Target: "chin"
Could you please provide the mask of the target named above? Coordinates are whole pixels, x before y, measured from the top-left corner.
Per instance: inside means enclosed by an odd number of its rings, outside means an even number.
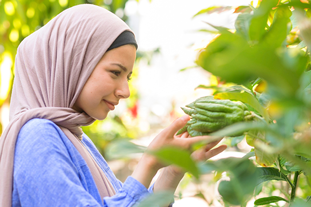
[[[100,121],[105,119],[107,116],[107,114],[98,115],[98,114],[94,116],[91,117],[97,120],[101,120]]]

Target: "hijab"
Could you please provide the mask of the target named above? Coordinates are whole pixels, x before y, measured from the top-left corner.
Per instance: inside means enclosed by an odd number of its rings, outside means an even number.
[[[103,172],[81,142],[83,132],[80,126],[91,125],[95,120],[85,113],[79,113],[72,108],[78,97],[84,85],[95,67],[105,53],[117,37],[125,31],[132,32],[127,25],[118,17],[104,8],[89,4],[84,4],[72,7],[62,12],[45,25],[23,40],[17,49],[17,53],[15,61],[15,75],[11,100],[10,111],[10,122],[4,131],[0,139],[0,207],[11,207],[13,183],[13,169],[15,146],[18,134],[22,126],[29,120],[35,118],[48,119],[58,125],[79,152],[86,162],[91,172],[98,190],[101,197],[112,196],[115,192],[111,184]]]

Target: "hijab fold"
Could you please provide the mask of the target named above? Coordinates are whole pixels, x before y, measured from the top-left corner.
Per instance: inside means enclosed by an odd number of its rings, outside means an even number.
[[[3,132],[0,139],[0,207],[11,207],[13,184],[13,169],[15,146],[18,134],[22,126],[31,119],[36,118],[48,119],[58,125],[79,152],[86,162],[91,172],[98,190],[101,197],[111,196],[115,194],[113,187],[94,159],[86,149],[81,141],[83,132],[80,127],[88,125],[96,121],[85,113],[79,113],[72,109],[73,106],[83,87],[96,65],[116,38],[124,31],[131,31],[127,25],[118,17],[104,8],[89,4],[82,4],[68,9],[59,14],[44,26],[23,40],[18,49],[15,61],[15,75],[11,100],[10,111],[10,123]]]

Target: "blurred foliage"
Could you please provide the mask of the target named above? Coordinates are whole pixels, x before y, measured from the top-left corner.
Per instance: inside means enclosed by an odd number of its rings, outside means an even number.
[[[213,89],[215,98],[222,99],[238,100],[243,102],[261,118],[257,124],[249,125],[243,123],[223,129],[222,135],[229,135],[236,130],[245,131],[246,142],[254,149],[258,174],[250,175],[259,184],[265,181],[264,185],[271,191],[264,197],[258,198],[253,205],[266,205],[283,201],[293,204],[295,200],[298,187],[303,193],[302,198],[306,199],[306,196],[311,194],[310,185],[299,185],[298,177],[303,177],[307,180],[310,173],[310,128],[310,111],[309,86],[311,82],[309,69],[310,61],[310,54],[308,49],[310,44],[311,21],[309,17],[309,11],[311,7],[309,1],[296,1],[262,0],[257,7],[237,7],[234,12],[238,14],[235,24],[235,31],[231,33],[230,29],[213,27],[220,33],[215,39],[200,51],[196,63],[204,69],[208,71],[218,78],[218,83],[213,86],[200,86],[198,87]],[[242,181],[236,182],[229,176],[231,181],[221,181],[218,189],[226,206],[231,204],[245,206],[251,195],[255,196],[254,191],[256,186],[248,184],[243,185]],[[271,182],[276,180],[287,182],[283,187],[275,185],[266,186],[267,181]],[[273,191],[281,191],[280,196],[274,196]],[[242,185],[243,189],[238,192],[236,186]],[[207,11],[219,10],[220,6]],[[224,171],[229,172],[239,165]],[[245,187],[249,187],[248,192],[243,192]],[[240,194],[232,197],[233,193]]]
[[[238,15],[235,24],[235,30],[207,23],[209,28],[203,30],[208,32],[217,33],[213,41],[199,51],[196,64],[213,75],[212,85],[198,85],[199,88],[213,89],[214,98],[241,101],[256,115],[257,119],[251,123],[242,122],[234,124],[211,134],[212,135],[229,137],[238,133],[244,132],[244,137],[229,138],[229,142],[234,145],[244,140],[253,149],[242,158],[235,158],[231,157],[212,162],[211,161],[195,163],[199,169],[199,179],[197,172],[192,171],[197,167],[192,167],[193,161],[188,158],[183,158],[182,167],[187,169],[200,184],[202,175],[213,172],[217,172],[218,190],[224,206],[246,206],[251,199],[255,199],[254,206],[278,206],[282,205],[289,206],[310,206],[311,186],[311,130],[310,126],[311,118],[311,87],[310,57],[311,39],[311,5],[309,0],[262,0],[256,5],[234,7],[226,6],[215,6],[203,9],[194,16],[203,15],[231,10]],[[185,153],[167,150],[165,154],[177,157],[184,157]],[[168,162],[180,166],[181,162],[167,157]],[[163,155],[159,156],[153,152],[159,159],[163,159]],[[227,173],[225,177],[219,176],[223,172]]]

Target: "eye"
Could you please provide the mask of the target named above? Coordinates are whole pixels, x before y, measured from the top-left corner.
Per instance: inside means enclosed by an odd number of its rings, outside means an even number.
[[[109,71],[112,73],[116,76],[119,76],[121,73],[121,71]]]
[[[127,77],[127,80],[130,81],[132,79],[129,75],[129,77]]]

